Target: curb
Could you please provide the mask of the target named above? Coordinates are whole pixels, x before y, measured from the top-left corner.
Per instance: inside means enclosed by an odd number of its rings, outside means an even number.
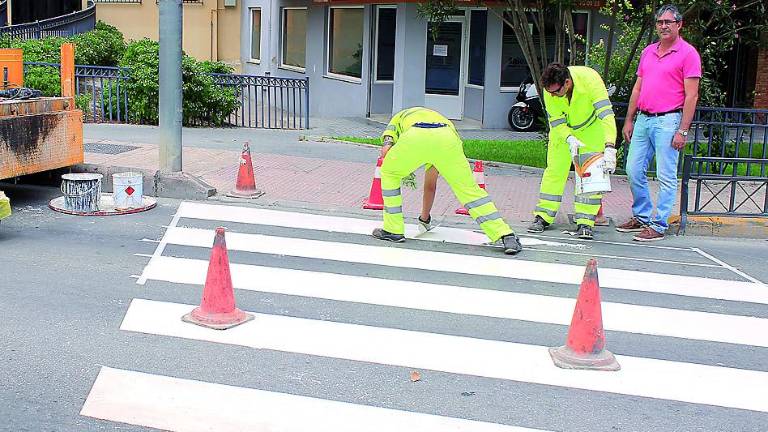
[[[684,235],[759,239],[768,239],[768,218],[762,217],[747,218],[729,217],[697,216],[688,216]],[[669,222],[676,225],[679,231],[680,215],[671,216]]]
[[[102,188],[103,192],[113,192],[112,174],[129,171],[143,173],[143,183],[144,195],[156,197],[196,200],[204,200],[216,194],[216,189],[198,177],[185,172],[169,173],[156,170],[151,170],[128,167],[84,163],[71,166],[71,173],[97,173],[103,175]]]

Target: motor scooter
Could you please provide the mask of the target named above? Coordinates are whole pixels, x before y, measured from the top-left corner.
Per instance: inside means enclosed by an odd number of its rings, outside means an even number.
[[[511,128],[517,131],[523,131],[525,132],[537,130],[540,125],[540,120],[544,115],[543,107],[535,86],[532,79],[528,78],[520,84],[518,93],[516,97],[517,102],[512,106],[508,114],[508,121]]]

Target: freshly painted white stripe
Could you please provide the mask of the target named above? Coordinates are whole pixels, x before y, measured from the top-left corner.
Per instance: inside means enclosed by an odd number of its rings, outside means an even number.
[[[765,285],[762,281],[750,276],[742,271],[741,271],[717,258],[705,252],[698,248],[691,248],[701,255],[707,258],[723,267],[727,268],[740,276],[755,283]]]
[[[180,318],[195,306],[133,299],[121,326],[122,330],[304,354],[420,369],[622,394],[768,412],[768,372],[764,372],[626,356],[615,356],[623,369],[617,372],[564,370],[554,366],[546,347],[410,331],[261,314],[256,314],[253,321],[225,331],[213,330],[182,322]]]
[[[540,430],[363,405],[205,382],[102,367],[80,413],[84,416],[178,432],[242,431],[317,432],[391,432],[395,431],[424,432],[545,432]]]
[[[546,432],[539,429],[533,429],[361,405],[191,380],[182,379],[102,367],[94,385],[81,411],[81,415],[108,420],[175,431],[258,431],[303,432],[307,431],[326,432],[390,431],[397,430],[425,432],[460,431],[503,432]]]
[[[150,264],[153,259],[157,257],[162,256],[164,250],[167,244],[166,237],[167,239],[167,230],[166,233],[160,241],[153,254],[152,258],[150,258]],[[173,217],[171,223],[167,229],[172,229],[177,226],[179,220],[181,217],[180,212],[178,208],[176,213]],[[146,283],[146,279],[142,274],[137,281],[137,283],[142,285]]]
[[[181,202],[177,213],[187,218],[251,224],[267,225],[292,228],[366,235],[370,235],[374,228],[381,227],[381,220],[318,215],[313,214],[231,206],[215,205],[192,202]],[[469,230],[445,227],[440,227],[431,232],[420,233],[416,224],[405,224],[405,234],[407,238],[431,241],[475,245],[483,245],[489,241],[486,235],[480,232]],[[579,245],[522,237],[521,241],[524,246],[552,246],[583,249],[585,245]]]
[[[652,245],[635,242],[619,242],[600,240],[581,240],[573,238],[557,238],[561,240],[582,243],[586,242],[591,243],[597,243],[615,245],[636,248],[644,248],[668,250],[687,252],[692,252],[692,249],[688,247],[678,247],[670,246]],[[526,236],[549,239],[556,238],[551,235],[535,234],[529,234]]]
[[[397,307],[565,325],[570,323],[575,303],[575,299],[415,282],[238,264],[230,264],[234,288],[256,291]],[[604,329],[642,334],[768,347],[768,319],[624,304],[620,303],[602,302]],[[187,284],[203,285],[206,279],[207,261],[168,257],[159,257],[145,271],[147,279]]]
[[[512,258],[465,255],[409,249],[401,247],[375,246],[248,234],[230,233],[226,235],[228,249],[232,250],[388,266],[501,277],[559,283],[580,284],[585,267],[574,265],[528,261]],[[599,270],[601,287],[689,296],[768,304],[768,288],[751,282],[734,281],[607,268]],[[200,247],[211,247],[215,232],[211,230],[178,227],[167,230],[164,241],[171,244]]]

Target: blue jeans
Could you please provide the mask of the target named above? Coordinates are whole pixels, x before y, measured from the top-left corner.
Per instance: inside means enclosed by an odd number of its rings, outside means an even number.
[[[635,123],[627,158],[626,169],[633,197],[632,209],[634,217],[658,232],[663,234],[668,228],[668,219],[677,197],[677,166],[680,152],[670,145],[679,126],[682,113],[671,113],[666,115],[655,117],[638,114]],[[648,186],[647,169],[655,155],[656,161],[656,169],[659,186],[656,209],[656,213],[652,215],[653,207]]]

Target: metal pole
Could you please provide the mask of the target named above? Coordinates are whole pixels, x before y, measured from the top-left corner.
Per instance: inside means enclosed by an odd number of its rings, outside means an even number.
[[[182,0],[159,0],[159,87],[160,165],[160,170],[164,172],[180,172],[182,168],[182,73],[181,69],[182,53],[182,21],[183,17]]]

